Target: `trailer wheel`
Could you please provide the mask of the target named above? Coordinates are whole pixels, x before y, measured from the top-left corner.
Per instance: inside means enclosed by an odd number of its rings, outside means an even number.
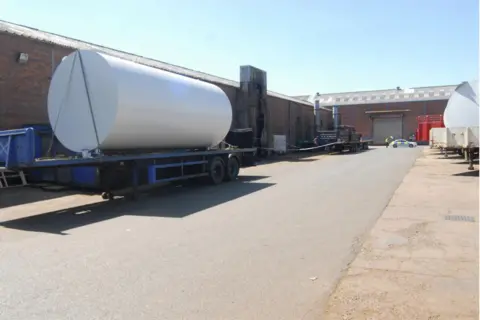
[[[225,172],[226,170],[224,162],[220,157],[215,157],[210,161],[208,171],[208,179],[210,183],[215,185],[219,184],[224,180],[225,176]]]
[[[232,156],[234,157],[230,157],[228,160],[225,177],[224,178],[225,181],[232,181],[237,179],[240,169],[240,167],[239,160],[236,158],[238,157]]]
[[[103,192],[101,195],[102,199],[105,200],[114,200],[114,197],[113,193],[109,192]]]

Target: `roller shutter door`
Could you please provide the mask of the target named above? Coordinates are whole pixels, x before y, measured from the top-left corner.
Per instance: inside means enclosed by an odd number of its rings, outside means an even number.
[[[383,144],[385,141],[385,137],[392,136],[397,139],[402,137],[402,117],[393,117],[391,118],[375,118],[373,121],[373,139],[375,144]]]

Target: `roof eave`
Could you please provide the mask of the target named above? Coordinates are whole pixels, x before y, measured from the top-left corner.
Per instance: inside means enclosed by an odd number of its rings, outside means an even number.
[[[94,50],[145,65],[181,75],[200,80],[236,88],[240,88],[240,82],[219,77],[202,72],[166,63],[158,60],[152,59],[126,52],[64,36],[49,32],[39,30],[31,27],[20,25],[6,21],[0,19],[0,33],[5,33],[31,39],[39,42],[46,43],[74,50],[83,49],[87,49]],[[313,107],[311,103],[272,91],[267,91],[268,95],[303,105]],[[38,37],[29,36],[26,32],[16,31],[14,27],[27,29],[30,34],[37,34]],[[48,36],[53,37],[51,40],[47,39]],[[55,38],[64,41],[54,41]],[[159,65],[154,65],[156,63]]]

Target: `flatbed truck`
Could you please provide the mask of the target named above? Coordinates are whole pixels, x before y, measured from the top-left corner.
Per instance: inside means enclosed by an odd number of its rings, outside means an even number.
[[[316,136],[314,140],[315,145],[319,147],[324,147],[326,150],[336,152],[342,152],[347,151],[350,153],[355,153],[362,150],[367,150],[372,142],[371,140],[364,140],[361,134],[356,132],[355,128],[353,126],[341,125],[333,130],[319,131]]]

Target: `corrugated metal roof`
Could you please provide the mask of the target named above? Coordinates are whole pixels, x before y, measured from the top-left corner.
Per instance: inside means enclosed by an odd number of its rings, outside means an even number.
[[[300,100],[306,101],[310,101],[310,97],[312,96],[306,95],[302,95],[300,96],[291,96],[294,98]]]
[[[14,35],[33,39],[39,41],[69,48],[76,49],[90,49],[145,65],[175,73],[197,79],[218,84],[235,87],[240,87],[239,82],[219,77],[205,73],[174,65],[148,58],[117,50],[83,41],[43,31],[30,27],[24,26],[1,20],[0,21],[0,32],[8,33]],[[304,105],[313,106],[313,104],[307,101],[298,99],[271,91],[268,91],[268,95],[294,102]]]
[[[438,100],[448,100],[452,93],[454,92],[457,85],[449,85],[445,86],[420,87],[396,90],[398,89],[381,90],[357,92],[336,93],[320,94],[319,99],[320,105],[324,107],[331,106],[359,105],[364,104],[376,104],[402,102],[427,101]],[[309,97],[303,100],[314,102],[315,98],[315,95],[311,95],[309,96],[297,96],[297,98],[301,98]]]

